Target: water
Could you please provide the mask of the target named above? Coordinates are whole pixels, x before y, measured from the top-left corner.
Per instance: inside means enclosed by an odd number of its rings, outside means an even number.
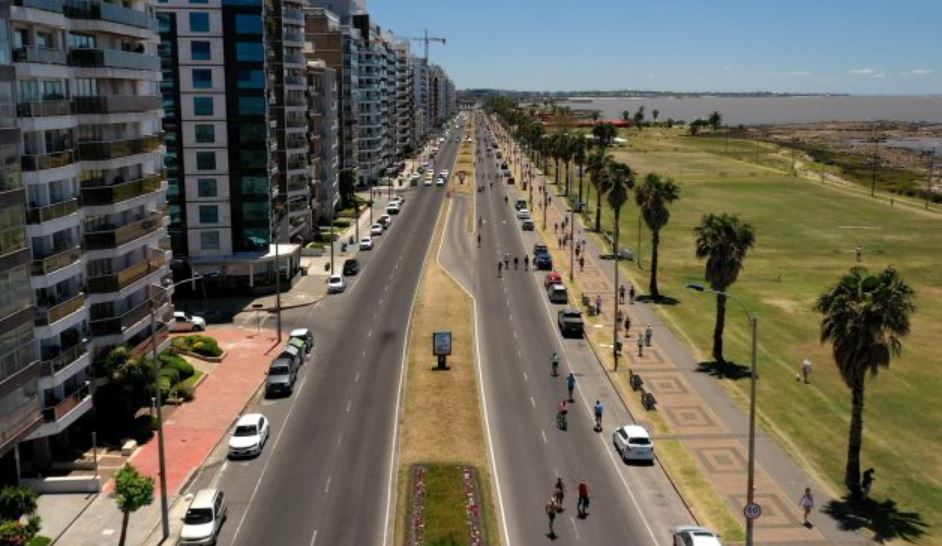
[[[730,125],[745,125],[824,122],[829,121],[865,121],[888,120],[894,121],[942,123],[942,95],[936,96],[818,96],[796,97],[692,97],[670,98],[597,98],[584,102],[563,102],[559,104],[577,109],[599,110],[606,119],[621,119],[622,111],[629,110],[632,114],[641,106],[645,106],[646,120],[650,121],[652,109],[659,109],[659,120],[673,119],[688,121],[698,118],[706,119],[714,110],[722,114],[724,123]]]

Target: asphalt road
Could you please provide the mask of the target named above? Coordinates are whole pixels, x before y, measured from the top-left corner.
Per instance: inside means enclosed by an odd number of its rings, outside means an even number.
[[[565,511],[555,518],[556,544],[669,545],[669,524],[685,523],[685,508],[657,466],[627,466],[613,456],[611,438],[614,423],[606,421],[603,433],[593,432],[592,404],[577,385],[575,403],[570,404],[568,431],[557,429],[555,418],[557,406],[566,395],[565,376],[578,359],[582,367],[577,370],[578,385],[589,382],[590,373],[599,386],[605,379],[584,339],[561,340],[555,325],[556,305],[546,304],[541,282],[544,274],[513,268],[513,256],[532,255],[533,235],[521,236],[513,205],[515,196],[498,176],[493,155],[478,166],[478,181],[489,188],[477,195],[476,213],[483,221],[482,240],[472,272],[478,318],[479,352],[495,462],[509,545],[533,545],[547,540],[548,520],[543,508],[552,493],[557,475],[566,483]],[[575,485],[585,479],[592,492],[589,518],[577,518]],[[550,356],[556,350],[561,356],[560,377],[551,377]],[[497,264],[507,252],[511,257],[511,268],[498,279]],[[607,409],[619,403],[613,392],[602,400]]]
[[[391,484],[404,344],[414,296],[436,220],[445,197],[445,188],[420,186],[402,191],[407,202],[386,233],[375,239],[375,250],[358,252],[362,269],[358,276],[349,278],[346,293],[329,296],[317,306],[284,312],[284,331],[299,327],[313,328],[316,346],[309,361],[304,365],[292,396],[277,400],[262,400],[248,411],[260,411],[270,418],[273,433],[262,455],[251,461],[228,461],[212,481],[227,494],[230,515],[220,534],[219,544],[252,545],[381,545],[391,529],[389,502],[396,502]],[[459,144],[450,142],[440,149],[435,167],[452,169]]]

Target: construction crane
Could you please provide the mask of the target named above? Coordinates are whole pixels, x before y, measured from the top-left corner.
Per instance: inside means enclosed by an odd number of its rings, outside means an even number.
[[[414,36],[410,37],[408,36],[402,38],[412,41],[420,41],[424,42],[424,58],[427,65],[429,57],[429,42],[439,42],[445,45],[446,43],[446,38],[442,37],[429,37],[427,28],[426,30],[425,28],[423,36]]]

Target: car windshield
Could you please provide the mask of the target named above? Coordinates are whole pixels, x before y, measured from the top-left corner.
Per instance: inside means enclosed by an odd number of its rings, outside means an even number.
[[[274,366],[270,368],[270,375],[289,375],[289,370],[288,366]]]
[[[642,445],[650,445],[650,439],[645,437],[634,437],[636,438],[631,438],[629,439],[629,443],[633,444]]]
[[[331,277],[330,280],[331,283],[335,283],[336,284],[341,282],[341,278],[339,277]]]
[[[253,436],[257,434],[257,430],[256,425],[240,425],[236,427],[233,435],[242,437],[247,436]]]
[[[189,508],[185,514],[184,523],[191,525],[199,525],[209,523],[213,521],[212,510],[208,508]]]
[[[565,312],[564,314],[564,318],[580,318],[580,313],[576,312]]]

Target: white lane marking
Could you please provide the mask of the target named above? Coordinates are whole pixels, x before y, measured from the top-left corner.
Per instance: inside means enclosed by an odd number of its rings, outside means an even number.
[[[361,358],[365,358],[366,354],[366,350],[364,349],[361,354]]]
[[[384,292],[388,292],[389,285],[387,283],[384,288]]]
[[[379,301],[379,302],[378,306],[382,306],[384,300],[381,298]]]
[[[342,433],[339,433],[337,437],[336,444],[337,445],[339,446],[341,442],[342,438]]]
[[[368,332],[367,336],[370,337],[372,336],[373,331],[371,328]]]
[[[355,376],[354,381],[355,383],[358,382],[360,375],[358,371]],[[364,352],[364,357],[365,355],[365,350]]]
[[[332,478],[333,477],[329,476],[328,477],[326,481],[324,489],[324,493],[328,493],[329,491]]]
[[[574,518],[570,515],[570,520],[573,528],[576,534],[576,536],[577,540],[581,540],[581,536],[580,534]]]
[[[314,543],[315,545],[317,539],[317,535],[318,531],[316,530],[314,530],[311,541],[310,540],[309,546],[314,546]]]
[[[525,381],[528,381],[528,375],[524,370],[523,374]]]
[[[242,526],[256,496],[271,461],[275,457],[268,457],[256,483],[254,487],[245,509],[243,512],[232,539],[232,544],[236,544]],[[292,403],[286,416],[270,449],[270,451],[276,450],[283,432],[297,404],[306,382],[302,380],[296,395],[293,398]]]
[[[346,413],[350,413],[352,405],[352,399],[349,399],[346,408]]]
[[[535,401],[533,397],[532,396],[530,397],[531,405],[535,408],[536,406]]]
[[[513,336],[516,340],[518,337],[518,335],[516,330],[514,330],[513,332]]]
[[[522,358],[522,353],[520,349],[518,348],[517,350],[518,358]]]
[[[541,433],[544,443],[548,443],[547,437],[545,431],[545,429],[541,429]]]

